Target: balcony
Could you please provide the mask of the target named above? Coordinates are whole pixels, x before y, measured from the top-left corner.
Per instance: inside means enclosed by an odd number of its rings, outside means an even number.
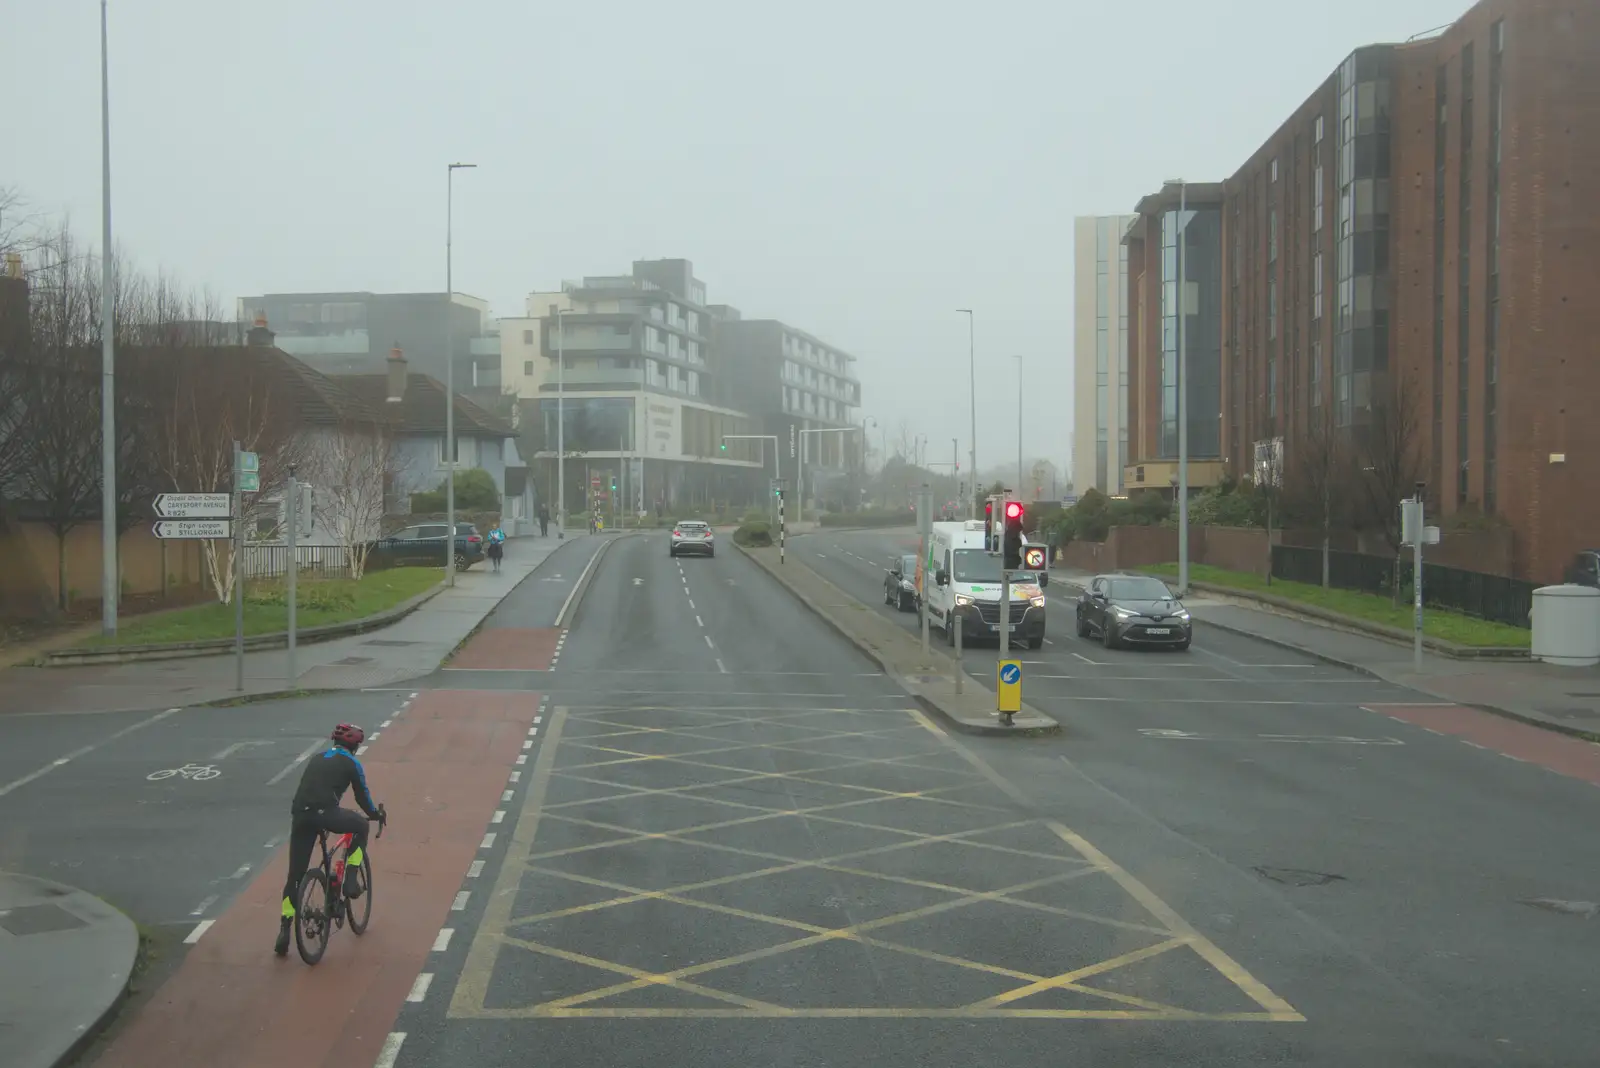
[[[643,385],[643,369],[604,368],[587,365],[566,368],[563,376],[564,388],[568,392],[587,389],[640,389]],[[555,392],[559,386],[553,369],[540,387],[541,392]]]

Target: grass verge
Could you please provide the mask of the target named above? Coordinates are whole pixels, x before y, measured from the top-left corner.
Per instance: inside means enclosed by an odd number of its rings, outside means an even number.
[[[1396,608],[1388,597],[1276,579],[1269,585],[1258,575],[1226,570],[1212,566],[1191,564],[1189,579],[1250,594],[1266,594],[1369,622],[1409,631],[1412,625],[1412,610],[1409,604]],[[1424,614],[1424,633],[1429,637],[1465,646],[1525,648],[1531,646],[1531,631],[1430,606]],[[1148,565],[1138,569],[1167,578],[1176,578],[1177,564]]]
[[[297,627],[301,629],[364,618],[394,607],[442,582],[442,568],[398,568],[369,572],[361,580],[301,578],[297,585]],[[235,630],[235,605],[212,603],[144,618],[128,618],[113,640],[97,634],[79,643],[79,647],[150,645],[233,637]],[[246,635],[280,633],[287,629],[287,586],[280,578],[247,583],[244,606],[244,630]]]

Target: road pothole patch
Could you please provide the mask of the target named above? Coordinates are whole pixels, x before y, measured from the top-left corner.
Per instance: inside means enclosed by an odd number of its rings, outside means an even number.
[[[1600,910],[1600,903],[1544,898],[1532,898],[1530,899],[1521,899],[1519,903],[1535,908],[1564,915],[1579,916],[1585,919],[1593,918]]]
[[[1285,885],[1297,887],[1306,887],[1326,885],[1345,880],[1344,875],[1300,869],[1264,866],[1255,866],[1251,869],[1265,878]]]

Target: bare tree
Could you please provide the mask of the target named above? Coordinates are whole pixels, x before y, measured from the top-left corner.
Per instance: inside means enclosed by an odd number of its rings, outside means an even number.
[[[289,467],[304,461],[305,444],[292,390],[273,353],[248,349],[194,349],[150,354],[151,377],[165,383],[158,423],[160,468],[168,489],[185,492],[227,492],[233,489],[234,444],[259,456],[260,493],[251,495],[240,520],[248,531],[261,520],[277,524],[277,508],[259,503],[274,500],[287,482]],[[233,543],[201,542],[209,579],[220,602],[229,603],[234,593]]]
[[[1335,424],[1332,406],[1324,404],[1315,410],[1291,445],[1285,493],[1285,509],[1297,521],[1314,525],[1321,535],[1322,557],[1322,586],[1330,586],[1331,534],[1336,525],[1346,521],[1352,499],[1354,473],[1347,438]]]
[[[346,550],[351,578],[362,579],[372,542],[387,533],[383,528],[390,494],[404,481],[406,463],[391,428],[379,419],[354,416],[342,420],[332,433],[320,436],[316,444],[308,449],[307,466],[310,478],[318,488],[318,513],[328,530]]]
[[[1396,368],[1379,378],[1375,385],[1368,423],[1358,429],[1363,472],[1367,476],[1362,481],[1365,518],[1370,527],[1381,530],[1389,547],[1398,554],[1400,547],[1399,501],[1412,495],[1422,478],[1423,468],[1418,441],[1420,426],[1416,390],[1409,377]]]

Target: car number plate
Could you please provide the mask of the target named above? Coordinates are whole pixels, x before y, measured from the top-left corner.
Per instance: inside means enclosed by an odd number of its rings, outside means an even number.
[[[1170,633],[1170,628],[1164,627],[1150,627],[1146,629],[1147,633],[1154,635],[1166,635]]]

